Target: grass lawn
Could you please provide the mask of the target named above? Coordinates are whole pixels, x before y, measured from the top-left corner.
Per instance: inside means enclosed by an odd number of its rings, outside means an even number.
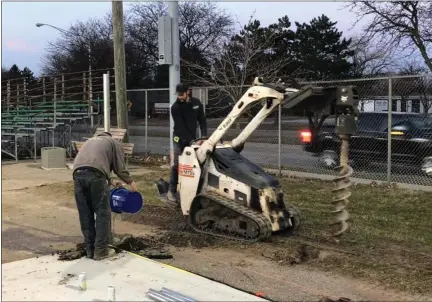
[[[276,236],[266,242],[246,245],[230,241],[217,243],[218,247],[250,249],[256,250],[257,256],[265,254],[282,265],[289,262],[284,261],[306,245],[318,251],[319,257],[311,257],[307,262],[314,267],[324,270],[334,271],[366,279],[398,289],[420,293],[432,293],[432,200],[430,192],[414,191],[370,185],[353,185],[350,203],[347,208],[351,216],[349,230],[342,238],[340,244],[333,243],[330,239],[331,230],[330,223],[334,217],[331,212],[334,208],[331,202],[333,184],[329,182],[291,178],[282,178],[281,180],[287,202],[296,206],[301,212],[302,226],[297,236],[290,237]],[[156,205],[161,203],[157,197],[154,181],[162,177],[167,180],[169,175],[168,169],[136,177],[139,190],[145,199],[145,205]]]
[[[432,276],[432,209],[431,204],[432,200],[430,192],[412,191],[393,188],[362,185],[352,186],[352,195],[347,208],[351,215],[350,228],[339,244],[328,244],[337,251],[322,261],[313,261],[320,268],[340,271],[358,277],[365,277],[384,284],[392,285],[400,289],[422,293],[431,292]],[[299,208],[303,215],[303,225],[300,235],[306,236],[316,242],[328,242],[330,229],[329,225],[332,220],[331,189],[332,184],[324,181],[313,181],[297,179],[282,179],[282,184],[289,200]]]

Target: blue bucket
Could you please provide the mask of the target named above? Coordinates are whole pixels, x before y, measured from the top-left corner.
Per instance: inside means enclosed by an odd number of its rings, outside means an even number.
[[[142,208],[143,204],[143,200],[141,194],[137,192],[131,192],[124,188],[115,188],[110,191],[110,203],[111,211],[115,213],[128,213],[133,214],[138,212]]]

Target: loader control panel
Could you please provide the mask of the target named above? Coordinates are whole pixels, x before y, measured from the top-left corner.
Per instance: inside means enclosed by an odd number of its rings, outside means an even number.
[[[344,87],[339,87],[336,91],[336,96],[334,106],[334,114],[336,117],[336,134],[341,135],[353,135],[356,131],[357,120],[359,115],[359,100],[357,90],[354,86],[348,86]]]

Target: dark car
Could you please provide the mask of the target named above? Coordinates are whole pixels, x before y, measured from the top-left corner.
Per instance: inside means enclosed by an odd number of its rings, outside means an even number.
[[[392,113],[391,142],[391,158],[392,164],[400,164],[419,167],[427,175],[432,176],[432,115],[404,113]],[[349,144],[349,156],[355,165],[365,165],[372,162],[379,163],[387,162],[388,146],[388,112],[361,112],[359,116],[356,133],[351,138]],[[302,131],[301,135],[305,151],[313,153],[318,156],[322,165],[329,168],[333,168],[339,163],[340,141],[334,130],[334,123],[327,122],[325,128],[321,129],[313,140],[311,134],[308,130]]]

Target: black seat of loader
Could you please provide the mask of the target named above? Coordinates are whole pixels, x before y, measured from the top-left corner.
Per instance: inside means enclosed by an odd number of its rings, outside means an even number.
[[[256,189],[261,189],[269,187],[277,187],[280,185],[278,180],[267,174],[265,171],[231,148],[216,148],[212,155],[216,168],[219,172],[248,185]]]

